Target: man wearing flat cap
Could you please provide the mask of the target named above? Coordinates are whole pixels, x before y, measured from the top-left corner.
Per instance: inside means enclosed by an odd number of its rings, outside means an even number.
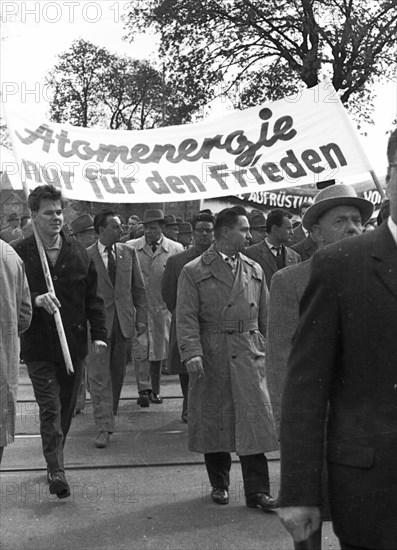
[[[144,228],[144,237],[128,241],[126,244],[131,246],[136,250],[142,271],[147,292],[148,302],[148,331],[150,372],[152,391],[140,392],[140,405],[145,407],[145,402],[149,399],[151,403],[162,404],[162,399],[160,395],[161,369],[162,363],[168,356],[169,333],[171,320],[171,314],[161,295],[162,280],[166,263],[170,257],[183,251],[183,246],[166,237],[163,233],[165,225],[163,210],[155,209],[149,209],[144,212],[143,222]]]
[[[7,218],[8,226],[0,232],[0,238],[4,241],[8,243],[21,237],[23,237],[23,233],[20,227],[20,221],[21,221],[19,216],[16,212],[12,212]]]
[[[280,417],[280,403],[285,380],[288,359],[299,318],[299,306],[300,300],[309,280],[313,258],[303,262],[278,271],[272,278],[270,293],[269,322],[269,335],[267,361],[269,380],[269,386],[274,412],[278,421]],[[362,234],[364,224],[370,219],[374,208],[371,202],[358,197],[353,187],[345,185],[335,185],[326,188],[317,194],[314,204],[305,211],[302,222],[305,229],[313,234],[320,247]],[[321,530],[313,536],[321,542]]]
[[[343,550],[355,549],[390,550],[397,548],[397,476],[395,462],[397,447],[397,400],[396,396],[397,314],[397,130],[388,141],[391,215],[377,230],[321,248],[313,259],[310,278],[300,303],[300,318],[289,360],[283,395],[280,437],[281,445],[281,467],[280,518],[297,543],[307,540],[320,524],[321,482],[324,454],[328,473],[328,492],[332,524]],[[340,232],[345,221],[337,218],[327,232]],[[313,220],[313,211],[304,219],[307,224]]]

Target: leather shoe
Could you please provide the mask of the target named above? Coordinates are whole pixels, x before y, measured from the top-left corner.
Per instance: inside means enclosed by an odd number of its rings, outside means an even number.
[[[50,494],[56,494],[59,499],[66,498],[70,496],[70,488],[66,479],[65,475],[63,471],[58,471],[54,472],[47,472],[47,480],[49,484],[49,490]]]
[[[100,431],[96,437],[94,441],[94,445],[98,448],[105,448],[107,447],[109,442],[110,436],[109,432],[105,431]]]
[[[271,512],[275,510],[278,506],[277,500],[270,495],[266,493],[257,493],[246,496],[246,506],[254,508],[259,507],[265,512]]]
[[[214,502],[221,505],[225,505],[229,503],[229,494],[227,489],[215,488],[214,487],[211,493],[211,497]]]
[[[157,404],[161,404],[163,401],[159,394],[158,394],[151,392],[149,396],[149,400],[153,403]]]
[[[150,405],[150,401],[147,392],[141,392],[137,400],[137,404],[141,407],[149,407]]]

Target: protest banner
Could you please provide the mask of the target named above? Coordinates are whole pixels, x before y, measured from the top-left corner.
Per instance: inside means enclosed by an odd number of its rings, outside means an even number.
[[[303,90],[298,95],[198,123],[147,130],[129,131],[90,129],[43,121],[33,121],[5,105],[5,113],[18,166],[12,168],[30,190],[40,184],[50,183],[60,188],[65,196],[70,199],[113,203],[158,202],[194,200],[253,192],[274,190],[316,183],[321,180],[338,179],[372,171],[357,135],[332,85],[326,80],[314,88]]]

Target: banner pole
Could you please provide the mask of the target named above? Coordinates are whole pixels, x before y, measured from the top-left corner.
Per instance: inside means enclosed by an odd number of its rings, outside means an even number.
[[[376,174],[375,174],[374,170],[370,170],[370,173],[373,181],[380,195],[382,200],[386,199],[385,198],[385,193]]]

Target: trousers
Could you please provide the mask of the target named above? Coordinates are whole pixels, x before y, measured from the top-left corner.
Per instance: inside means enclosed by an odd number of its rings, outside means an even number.
[[[64,470],[64,461],[63,450],[72,419],[82,375],[84,363],[84,359],[73,361],[74,374],[68,374],[64,363],[41,361],[27,362],[28,374],[31,380],[36,400],[39,406],[40,428],[43,452],[47,465],[48,471],[53,472]]]
[[[265,456],[262,452],[261,454],[239,456],[242,472],[245,497],[257,493],[270,493],[270,485],[268,463]],[[227,489],[230,484],[230,479],[229,475],[231,466],[231,455],[227,452],[219,452],[215,453],[204,453],[205,463],[210,482],[213,488]]]

